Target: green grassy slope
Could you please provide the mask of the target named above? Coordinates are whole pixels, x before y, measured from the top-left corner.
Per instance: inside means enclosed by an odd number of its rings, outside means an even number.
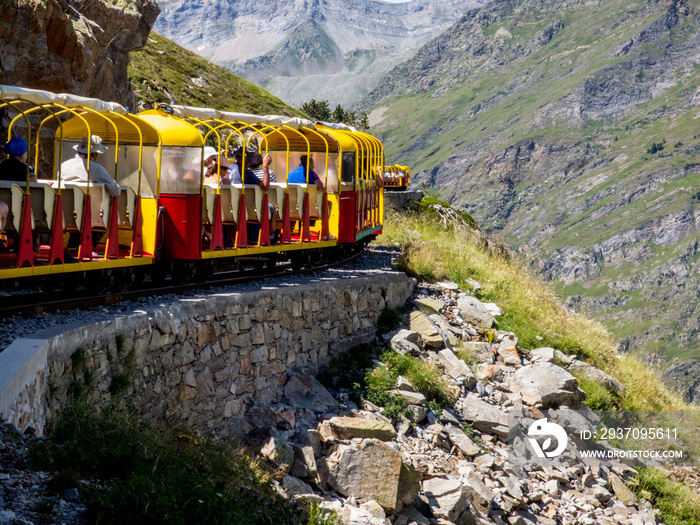
[[[147,44],[143,50],[131,54],[131,61],[128,72],[133,88],[141,106],[148,109],[157,103],[169,103],[257,114],[280,114],[294,116],[304,116],[300,111],[291,107],[261,88],[236,76],[220,66],[215,65],[152,31]]]
[[[569,306],[596,312],[617,335],[628,338],[629,346],[674,357],[700,357],[700,329],[695,292],[700,284],[695,217],[700,215],[700,66],[697,55],[700,1],[653,2],[613,0],[602,2],[497,1],[465,19],[420,51],[414,60],[388,74],[386,86],[369,98],[381,120],[371,128],[383,138],[389,160],[411,164],[414,181],[440,189],[440,197],[469,211],[485,229],[502,234],[511,244],[522,246],[544,259],[544,267],[552,276],[562,278],[558,291],[570,300]],[[663,143],[662,151],[647,153],[654,143]]]

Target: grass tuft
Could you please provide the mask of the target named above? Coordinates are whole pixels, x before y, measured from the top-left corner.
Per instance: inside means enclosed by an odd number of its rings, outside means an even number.
[[[639,478],[640,482],[637,489],[637,493],[649,499],[652,504],[661,511],[663,522],[667,525],[700,525],[700,496],[697,491],[687,485],[675,479],[662,470],[653,468],[639,469]]]
[[[369,401],[385,408],[385,414],[395,419],[400,413],[410,418],[410,411],[403,397],[391,394],[391,390],[395,389],[397,380],[400,375],[404,377],[414,386],[417,391],[425,396],[429,404],[439,409],[451,406],[454,402],[441,371],[431,364],[407,355],[401,355],[392,351],[383,353],[380,359],[382,363],[365,375],[366,396]]]
[[[406,312],[406,308],[403,305],[396,308],[384,308],[379,315],[377,325],[377,331],[380,335],[388,332],[400,325]]]

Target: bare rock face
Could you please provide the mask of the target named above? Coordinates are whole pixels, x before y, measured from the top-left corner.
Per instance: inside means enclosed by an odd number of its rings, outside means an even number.
[[[136,101],[127,76],[129,52],[143,47],[159,12],[156,0],[128,0],[121,2],[75,0],[70,2],[66,0],[20,0],[16,2],[4,2],[0,8],[0,83],[59,92],[67,92],[116,102],[135,108]]]

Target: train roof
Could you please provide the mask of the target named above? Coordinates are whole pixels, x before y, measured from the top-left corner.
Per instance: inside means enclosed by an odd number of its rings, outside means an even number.
[[[71,94],[57,94],[46,91],[5,85],[0,85],[0,100],[8,102],[14,101],[21,102],[27,102],[38,106],[45,105],[53,105],[57,107],[76,108],[85,108],[100,112],[107,112],[111,111],[125,116],[128,112],[126,108],[117,103],[111,102],[106,102],[98,99],[79,96]]]

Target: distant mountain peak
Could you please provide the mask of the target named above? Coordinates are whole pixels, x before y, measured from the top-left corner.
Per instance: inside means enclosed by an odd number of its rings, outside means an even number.
[[[349,105],[361,99],[390,68],[408,57],[421,45],[454,23],[471,7],[483,4],[486,0],[417,0],[399,4],[373,0],[278,0],[271,3],[248,0],[167,0],[161,3],[161,14],[154,27],[161,34],[244,77],[261,85],[288,102],[298,105],[313,98]]]

